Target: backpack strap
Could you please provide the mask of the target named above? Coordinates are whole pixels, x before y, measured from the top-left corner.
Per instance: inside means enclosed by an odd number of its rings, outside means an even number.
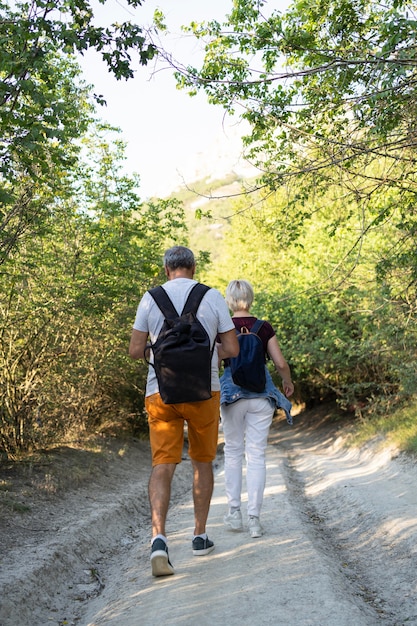
[[[203,297],[210,288],[210,287],[201,283],[196,283],[198,284],[194,285],[188,297],[183,309],[182,314],[192,312],[196,314]]]
[[[250,332],[255,334],[258,335],[259,331],[264,323],[264,321],[259,319],[258,318],[250,330]]]
[[[250,331],[251,332],[255,334],[259,337],[259,332],[264,323],[264,320],[257,319]],[[264,350],[265,359],[268,360],[270,359],[269,354],[265,351]]]
[[[173,319],[179,316],[168,295],[161,285],[149,290],[148,291],[163,314],[166,319]],[[190,312],[196,313],[203,297],[210,288],[206,285],[200,283],[196,283],[191,290],[183,309],[181,315]]]
[[[178,317],[178,313],[173,305],[171,300],[162,286],[158,286],[148,291],[161,311],[165,318],[169,319],[173,319]]]

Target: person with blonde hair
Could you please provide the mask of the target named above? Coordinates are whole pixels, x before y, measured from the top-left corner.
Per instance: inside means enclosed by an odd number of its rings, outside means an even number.
[[[274,329],[268,321],[264,320],[257,333],[262,342],[265,359],[269,356],[282,379],[282,385],[285,396],[276,388],[264,362],[266,386],[261,392],[252,391],[236,384],[232,377],[230,361],[218,346],[218,357],[224,360],[224,373],[221,378],[221,418],[225,443],[224,451],[225,459],[225,484],[228,506],[228,511],[224,518],[224,523],[230,531],[243,531],[243,523],[241,507],[243,460],[246,459],[247,511],[249,535],[253,538],[261,537],[263,533],[260,517],[266,480],[266,450],[269,431],[276,408],[284,409],[288,423],[292,423],[291,412],[291,404],[287,398],[293,394],[294,387],[289,366],[282,353]],[[251,285],[247,280],[232,280],[227,286],[225,300],[232,313],[232,320],[238,333],[244,329],[250,332],[258,319],[249,313],[255,296]]]

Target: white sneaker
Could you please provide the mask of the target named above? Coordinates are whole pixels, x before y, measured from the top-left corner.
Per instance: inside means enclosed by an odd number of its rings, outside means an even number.
[[[242,515],[240,510],[237,510],[232,513],[229,512],[228,514],[224,516],[224,523],[226,527],[230,530],[235,532],[239,532],[243,531]]]
[[[250,516],[248,520],[248,527],[250,535],[253,538],[257,538],[262,536],[263,534],[263,530],[258,517],[252,516]]]

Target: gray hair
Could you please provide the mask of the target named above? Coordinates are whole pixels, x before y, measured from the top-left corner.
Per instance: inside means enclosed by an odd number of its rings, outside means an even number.
[[[181,246],[175,246],[168,249],[165,253],[163,262],[166,267],[170,270],[175,270],[180,268],[184,268],[191,269],[195,266],[195,260],[193,252],[189,249],[185,247]]]
[[[231,280],[226,288],[225,299],[230,310],[234,312],[240,310],[244,310],[249,311],[254,299],[254,294],[252,286],[247,280]]]

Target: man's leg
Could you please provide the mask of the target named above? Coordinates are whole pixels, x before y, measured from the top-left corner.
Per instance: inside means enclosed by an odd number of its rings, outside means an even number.
[[[188,451],[193,467],[193,493],[195,525],[192,546],[194,555],[203,556],[208,554],[214,550],[214,543],[207,538],[206,527],[214,484],[214,480],[212,463],[215,458],[217,449],[220,391],[213,391],[211,399],[196,403],[190,403],[186,408],[184,416],[188,423]]]
[[[193,493],[195,524],[194,535],[200,535],[206,533],[206,526],[210,505],[214,484],[212,462],[200,462],[192,460],[194,473],[193,486]]]
[[[214,543],[207,538],[206,530],[206,526],[214,484],[212,462],[200,462],[192,460],[194,473],[193,488],[194,509],[195,521],[194,538],[192,544],[193,550],[193,554],[197,556],[203,556],[208,554],[214,550]]]
[[[152,533],[151,562],[152,572],[153,576],[164,576],[174,574],[174,569],[169,559],[165,533],[165,525],[170,501],[171,485],[173,475],[175,470],[176,464],[158,464],[153,467],[149,481],[148,489],[152,520]]]
[[[176,468],[176,464],[171,463],[155,465],[152,469],[149,481],[148,491],[151,510],[152,522],[152,536],[154,537],[159,534],[165,536],[165,525],[169,506],[171,491],[171,483]]]
[[[184,428],[184,421],[177,409],[176,405],[167,405],[163,403],[159,393],[145,397],[145,406],[147,410],[152,458],[152,466],[148,487],[148,492],[151,511],[152,525],[152,536],[151,557],[152,575],[157,576],[163,576],[173,574],[175,570],[169,560],[166,533],[166,521],[170,500],[172,479],[175,471],[176,465],[181,462],[181,457],[183,448]]]

